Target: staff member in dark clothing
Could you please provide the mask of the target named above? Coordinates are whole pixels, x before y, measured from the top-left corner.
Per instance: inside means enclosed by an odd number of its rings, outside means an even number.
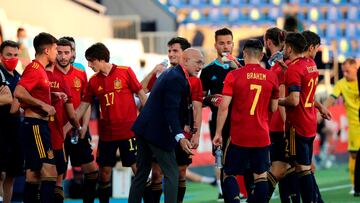
[[[138,146],[137,162],[138,170],[131,186],[129,198],[129,203],[140,203],[151,166],[153,153],[157,160],[165,176],[165,203],[172,203],[177,202],[178,182],[178,177],[179,173],[176,161],[175,152],[176,145],[179,143],[184,151],[189,154],[192,154],[190,141],[186,139],[183,133],[184,126],[187,124],[188,119],[192,115],[187,115],[186,110],[191,103],[191,99],[190,88],[188,79],[189,75],[197,75],[201,68],[204,60],[202,54],[196,49],[189,48],[183,52],[182,58],[182,62],[178,65],[162,73],[155,83],[149,98],[138,118],[133,126],[133,130],[137,136]]]
[[[24,171],[24,161],[18,130],[20,126],[19,105],[17,99],[13,99],[13,102],[3,106],[0,106],[0,136],[1,134],[0,142],[5,146],[0,146],[1,150],[0,167],[0,171],[5,172],[5,178],[3,184],[4,191],[3,202],[6,203],[10,203],[12,196],[15,177],[23,175]],[[0,66],[0,74],[4,75],[4,80],[10,91],[11,98],[17,84],[20,79],[20,74],[15,69],[18,63],[19,45],[13,41],[7,40],[2,43],[0,47],[0,57],[1,61]]]

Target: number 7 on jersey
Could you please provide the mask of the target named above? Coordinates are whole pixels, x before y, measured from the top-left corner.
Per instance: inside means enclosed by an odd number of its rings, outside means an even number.
[[[255,111],[255,109],[257,105],[259,98],[262,88],[262,86],[261,85],[251,84],[250,86],[250,90],[256,90],[256,93],[250,110],[250,115],[254,115]]]

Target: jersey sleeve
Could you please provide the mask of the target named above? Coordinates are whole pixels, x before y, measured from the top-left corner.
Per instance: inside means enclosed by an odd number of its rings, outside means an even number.
[[[232,72],[229,72],[224,81],[224,85],[223,89],[222,94],[227,96],[231,96],[233,95],[234,81],[234,77]]]
[[[135,74],[131,68],[128,68],[127,71],[129,78],[129,86],[132,92],[137,93],[142,89],[142,87]]]
[[[192,101],[195,101],[202,102],[203,95],[203,91],[201,81],[199,78],[195,77],[191,77],[189,78],[191,85],[190,83],[191,87],[191,93]]]
[[[301,90],[301,77],[300,73],[296,70],[298,68],[294,65],[290,67],[289,67],[285,74],[285,78],[286,78],[285,84],[286,84],[288,88],[288,92],[290,93],[295,91],[296,92],[300,92]]]
[[[208,91],[210,90],[209,83],[208,71],[207,71],[204,69],[203,69],[200,75],[200,81],[201,79],[202,87],[203,91],[209,92]]]
[[[333,89],[333,93],[330,95],[333,96],[334,98],[338,98],[342,93],[342,88],[343,84],[341,79],[340,81],[336,83]]]
[[[27,91],[31,91],[37,84],[39,82],[38,71],[38,70],[30,66],[26,68],[19,82],[18,81],[18,85],[20,85],[26,89]]]
[[[87,89],[85,91],[85,93],[82,98],[82,101],[89,103],[93,103],[92,102],[95,96],[94,92],[94,88],[91,85],[91,79],[87,84],[86,88],[83,89]]]

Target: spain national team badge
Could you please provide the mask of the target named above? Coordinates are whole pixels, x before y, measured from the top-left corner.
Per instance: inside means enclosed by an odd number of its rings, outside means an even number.
[[[47,151],[48,159],[53,159],[54,157],[53,151],[50,149]]]
[[[115,81],[114,79],[114,91],[115,89],[118,93],[120,91],[122,87],[121,80],[120,81],[117,77]]]
[[[81,87],[81,82],[79,78],[77,77],[75,77],[73,81],[73,83],[74,87],[78,90],[76,91],[79,91]]]

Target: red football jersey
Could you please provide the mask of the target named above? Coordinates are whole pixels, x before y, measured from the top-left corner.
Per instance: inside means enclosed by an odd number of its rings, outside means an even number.
[[[269,123],[270,132],[284,132],[284,126],[285,124],[282,118],[281,117],[279,109],[276,112],[272,113],[270,113],[270,125]],[[278,64],[280,63],[276,63],[275,65],[271,67],[270,71],[274,72],[276,75],[278,79],[279,85],[281,85],[285,83],[285,74],[280,65]]]
[[[242,68],[229,72],[224,81],[223,95],[232,97],[231,122],[230,130],[231,142],[236,145],[246,147],[262,147],[270,145],[268,119],[269,113],[269,106],[271,99],[279,99],[278,81],[276,75],[272,72],[263,68],[257,64],[247,64]]]
[[[74,106],[75,109],[80,105],[82,97],[84,96],[87,84],[87,77],[86,72],[82,70],[72,66],[71,65],[69,71],[65,74],[59,70],[57,69],[61,67],[56,67],[54,70],[54,74],[59,74],[63,75],[68,87],[70,88],[72,97],[72,102]]]
[[[90,104],[95,96],[99,99],[100,106],[99,135],[100,139],[104,141],[125,140],[134,136],[134,133],[130,130],[137,116],[137,109],[135,103],[133,94],[139,92],[142,88],[134,73],[130,67],[119,66],[113,65],[113,66],[108,76],[104,76],[102,73],[98,73],[90,79],[85,92],[85,95],[82,100]]]
[[[189,79],[189,81],[191,89],[191,95],[192,101],[197,101],[202,103],[203,97],[203,93],[202,84],[200,78],[199,78],[195,76],[190,76]]]
[[[25,88],[30,94],[33,97],[40,100],[45,103],[50,105],[51,103],[50,90],[50,85],[45,69],[42,65],[42,64],[35,60],[33,60],[32,63],[28,64],[25,69],[21,78],[18,84]],[[24,102],[20,102],[23,109],[25,109],[29,108],[36,113],[40,115],[45,116],[48,114],[39,107],[31,106],[31,105]]]
[[[54,117],[54,119],[50,119],[49,122],[49,126],[51,134],[51,141],[53,149],[58,150],[63,148],[64,137],[63,136],[63,122],[64,124],[63,118],[64,120],[63,116],[65,113],[64,106],[64,100],[56,98],[57,99],[52,99],[52,106],[54,106],[56,113]],[[68,98],[67,103],[71,103],[71,93],[69,88],[62,75],[58,74],[54,74],[54,73],[50,71],[46,71],[50,84],[50,91],[53,92],[62,92],[66,94]]]
[[[295,107],[286,107],[286,128],[293,126],[298,134],[307,137],[312,137],[316,135],[317,119],[316,110],[314,106],[315,97],[315,93],[317,85],[318,79],[318,70],[315,63],[313,59],[302,57],[294,60],[288,65],[288,69],[285,73],[286,96],[293,91],[300,92],[300,100],[299,104]]]

